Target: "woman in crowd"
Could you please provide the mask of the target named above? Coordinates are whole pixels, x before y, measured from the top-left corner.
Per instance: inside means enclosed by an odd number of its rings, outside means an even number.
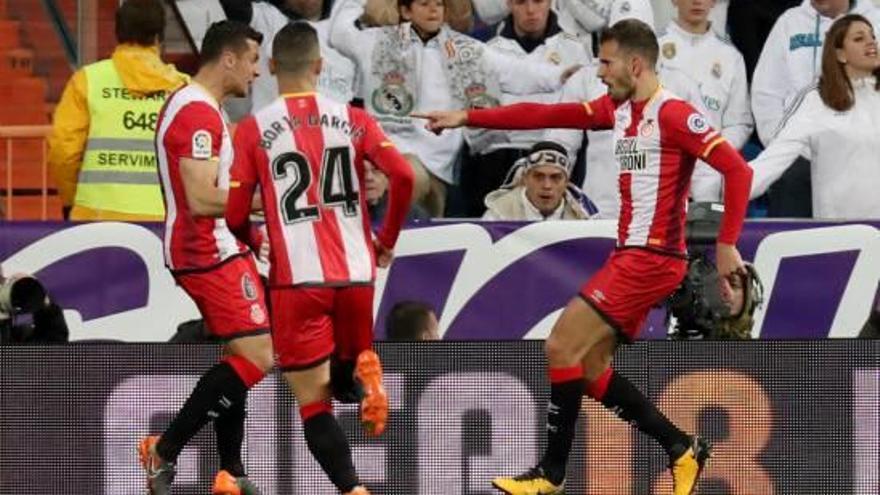
[[[822,71],[817,85],[806,88],[790,108],[771,144],[751,164],[754,170],[751,197],[758,197],[801,155],[811,161],[813,216],[825,219],[863,219],[880,217],[880,98],[880,58],[875,35],[871,23],[861,15],[850,14],[838,19],[828,31],[823,50]]]

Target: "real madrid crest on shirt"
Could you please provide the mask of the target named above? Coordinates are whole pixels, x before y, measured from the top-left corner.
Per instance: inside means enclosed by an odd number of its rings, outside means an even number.
[[[486,86],[480,83],[473,83],[465,89],[465,95],[467,102],[468,108],[491,108],[499,105],[499,100],[488,94]]]
[[[722,67],[720,62],[719,61],[715,61],[711,69],[711,73],[716,79],[720,79],[722,75]]]
[[[373,91],[371,98],[372,106],[378,113],[402,116],[408,115],[412,110],[414,106],[414,99],[406,87],[403,75],[398,72],[391,72],[384,75],[382,82],[379,88]]]
[[[561,62],[561,55],[556,51],[551,51],[547,57],[547,60],[551,63],[555,65],[559,65]]]
[[[668,42],[663,44],[662,49],[662,53],[665,58],[670,59],[674,58],[676,54],[676,46],[674,42]]]

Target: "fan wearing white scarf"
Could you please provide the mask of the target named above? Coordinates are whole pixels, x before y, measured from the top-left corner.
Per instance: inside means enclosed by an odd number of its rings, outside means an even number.
[[[451,30],[444,21],[445,7],[443,0],[398,0],[403,24],[378,28],[358,29],[354,24],[363,12],[363,0],[342,0],[342,4],[336,7],[331,24],[330,44],[357,63],[361,82],[360,91],[368,111],[375,117],[398,148],[412,158],[411,163],[422,163],[428,173],[416,173],[430,182],[428,200],[423,202],[435,217],[443,213],[445,185],[453,182],[453,164],[463,141],[460,130],[436,135],[425,129],[421,123],[408,115],[414,111],[424,112],[437,109],[489,107],[497,105],[502,91],[513,95],[556,91],[574,70],[546,64],[527,63],[515,57],[487,50],[482,42]],[[426,190],[423,183],[417,189]]]

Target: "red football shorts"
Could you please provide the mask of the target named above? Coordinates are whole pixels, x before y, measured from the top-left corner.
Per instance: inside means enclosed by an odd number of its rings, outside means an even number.
[[[373,318],[372,309],[374,290],[372,284],[340,287],[298,287],[270,288],[270,301],[273,344],[279,368],[283,371],[307,369],[320,364],[334,354],[342,360],[355,360],[361,351],[372,347],[373,335]]]
[[[223,340],[227,340],[269,332],[269,318],[266,306],[265,293],[253,258],[250,254],[235,257],[213,268],[203,271],[179,273],[174,274],[176,282],[195,302],[211,334]]]
[[[651,308],[664,300],[680,285],[687,271],[687,261],[682,258],[661,254],[644,249],[629,248],[614,251],[600,270],[581,288],[580,295],[627,342],[632,341],[638,334]]]

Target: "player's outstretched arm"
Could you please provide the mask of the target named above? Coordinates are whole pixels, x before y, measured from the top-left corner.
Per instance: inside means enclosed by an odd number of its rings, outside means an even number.
[[[424,119],[428,121],[424,126],[433,132],[438,133],[445,129],[454,129],[468,125],[468,112],[464,110],[454,110],[452,111],[438,111],[419,113],[420,112],[411,113],[410,116],[415,118]]]
[[[442,111],[410,114],[413,117],[427,119],[426,127],[433,132],[439,132],[444,129],[455,128],[464,126],[493,129],[518,130],[557,128],[590,129],[608,127],[607,118],[598,118],[590,103],[563,103],[553,104],[520,103],[486,109],[477,109],[466,111]]]

